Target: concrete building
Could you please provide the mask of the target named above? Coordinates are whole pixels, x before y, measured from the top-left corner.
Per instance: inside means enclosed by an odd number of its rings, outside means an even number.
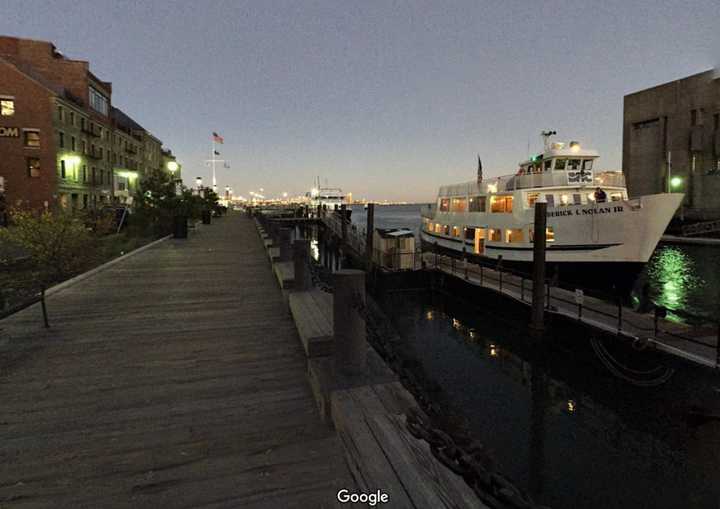
[[[112,203],[130,203],[139,178],[150,170],[167,170],[163,163],[162,142],[126,114],[112,105],[112,84],[98,78],[90,72],[88,62],[65,58],[50,42],[0,36],[0,189],[8,206],[48,207],[58,205],[75,209],[95,208]]]
[[[623,171],[626,177],[630,196],[667,192],[669,188],[686,194],[681,213],[685,218],[695,220],[720,219],[720,77],[715,71],[708,71],[682,79],[630,94],[624,97],[623,132]]]

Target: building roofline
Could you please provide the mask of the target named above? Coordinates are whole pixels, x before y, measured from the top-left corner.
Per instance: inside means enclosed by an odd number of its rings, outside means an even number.
[[[720,71],[713,68],[703,71],[687,76],[680,78],[675,79],[664,83],[659,84],[626,94],[624,97],[627,98],[635,95],[640,94],[657,89],[681,82],[687,80],[699,77],[705,74],[710,74],[709,78],[714,79],[720,79]]]
[[[64,87],[58,86],[47,81],[40,76],[37,76],[29,70],[18,64],[1,56],[0,57],[0,62],[7,64],[13,68],[22,75],[46,89],[52,94],[59,97],[63,97],[65,91]]]

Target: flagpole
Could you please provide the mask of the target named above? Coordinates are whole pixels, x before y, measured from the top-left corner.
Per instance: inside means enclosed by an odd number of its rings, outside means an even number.
[[[217,192],[216,172],[215,165],[216,161],[215,159],[216,145],[215,140],[215,136],[213,133],[212,146],[212,152],[211,156],[212,168],[212,172],[213,192]]]

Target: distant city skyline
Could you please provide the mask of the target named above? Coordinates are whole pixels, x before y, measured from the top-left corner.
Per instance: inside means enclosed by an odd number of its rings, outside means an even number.
[[[240,196],[262,187],[267,196],[300,195],[311,188],[316,176],[363,199],[424,202],[433,198],[440,184],[473,180],[479,153],[487,176],[512,173],[521,159],[541,148],[540,130],[558,130],[558,140],[576,140],[601,152],[600,168],[621,168],[623,95],[718,66],[717,1],[699,0],[690,6],[668,2],[484,2],[359,3],[318,1],[308,2],[158,2],[62,1],[50,3],[6,0],[0,20],[0,34],[52,41],[69,58],[89,61],[93,74],[114,84],[113,102],[172,148],[182,166],[186,185],[192,186],[199,175],[209,184],[212,172],[204,163],[210,156],[212,132],[225,137],[218,150],[231,168],[217,168],[218,190],[228,185]]]

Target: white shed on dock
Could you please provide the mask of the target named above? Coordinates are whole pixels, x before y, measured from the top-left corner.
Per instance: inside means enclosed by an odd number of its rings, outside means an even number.
[[[414,269],[415,265],[415,237],[412,230],[405,228],[396,228],[392,229],[375,229],[373,235],[373,262],[384,268],[397,270],[406,269]]]

